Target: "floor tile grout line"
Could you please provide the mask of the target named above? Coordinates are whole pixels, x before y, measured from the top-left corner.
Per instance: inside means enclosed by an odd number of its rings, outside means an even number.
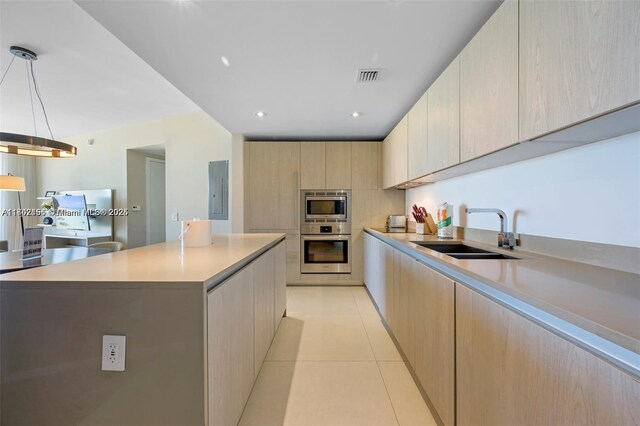
[[[371,349],[373,353],[376,365],[386,393],[395,417],[397,425],[401,425],[397,414],[396,409],[391,398],[391,396],[380,367],[380,363],[375,353],[371,339],[368,332],[361,314],[360,318]]]

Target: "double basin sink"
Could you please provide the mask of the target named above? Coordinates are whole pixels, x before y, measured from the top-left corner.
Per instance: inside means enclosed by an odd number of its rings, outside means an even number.
[[[416,245],[436,251],[458,259],[481,260],[517,260],[518,258],[473,247],[468,245],[458,243],[450,244],[446,244],[434,242],[412,241]]]

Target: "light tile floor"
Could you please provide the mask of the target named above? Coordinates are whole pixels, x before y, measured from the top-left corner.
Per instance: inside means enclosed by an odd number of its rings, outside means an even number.
[[[277,332],[240,421],[242,425],[436,425],[435,421],[364,288],[360,287],[288,287],[287,292],[287,314]]]

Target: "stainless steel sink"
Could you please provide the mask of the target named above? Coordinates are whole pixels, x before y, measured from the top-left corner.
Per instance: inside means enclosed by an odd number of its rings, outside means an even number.
[[[459,259],[471,259],[475,260],[479,259],[496,260],[517,260],[518,258],[482,249],[459,243],[449,244],[431,242],[417,241],[411,241],[415,244],[447,255]]]
[[[488,253],[445,253],[449,256],[459,259],[463,259],[476,260],[480,259],[491,260],[518,260],[518,258],[513,257],[498,253],[486,252]]]
[[[428,242],[418,241],[413,241],[413,243],[432,250],[447,254],[452,253],[492,253],[492,252],[463,244],[448,244]]]

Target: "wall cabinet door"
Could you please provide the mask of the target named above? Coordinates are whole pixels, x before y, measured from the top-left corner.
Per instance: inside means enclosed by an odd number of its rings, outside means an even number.
[[[455,380],[454,376],[455,358],[455,299],[455,282],[419,262],[414,260],[413,265],[413,283],[409,310],[410,316],[413,320],[415,360],[412,365],[416,375],[439,415],[445,425],[455,425]]]
[[[286,243],[282,242],[272,249],[274,260],[274,335],[286,310]]]
[[[575,424],[590,425],[619,424],[636,424],[640,418],[640,383],[620,370],[519,315],[460,284],[456,284],[456,328],[457,424],[462,425],[477,424],[516,425],[552,424],[561,425]]]
[[[364,189],[381,189],[379,172],[380,170],[379,164],[380,160],[378,153],[381,142],[351,142],[351,187],[353,190]]]
[[[274,303],[275,297],[275,254],[274,250],[269,250],[253,262],[254,276],[253,274],[254,318],[254,355],[255,377],[257,377],[272,340],[275,333],[274,321],[275,311]]]
[[[459,163],[460,159],[459,148],[459,114],[460,110],[459,87],[459,60],[457,56],[443,72],[427,91],[428,117],[427,127],[428,131],[427,141],[428,147],[427,168],[430,173]]]
[[[254,382],[254,329],[253,266],[251,265],[240,271],[207,295],[208,327],[208,406],[209,424],[225,426],[238,423]]]
[[[519,52],[520,122],[520,139],[525,140],[634,102],[640,99],[640,28],[638,21],[640,14],[640,1],[588,1],[520,1],[520,48]]]
[[[383,189],[391,188],[408,180],[407,173],[407,116],[405,116],[384,140],[383,145],[383,153],[382,157],[383,165]]]
[[[300,168],[300,142],[248,142],[249,154],[249,209],[247,216],[249,230],[298,230],[299,226]]]
[[[467,161],[508,146],[518,142],[518,0],[506,0],[464,49],[460,55],[460,161]]]
[[[326,189],[325,183],[326,177],[325,171],[326,169],[325,162],[325,142],[301,142],[300,146],[301,154],[301,189]]]
[[[351,189],[352,182],[351,177],[352,155],[352,146],[351,142],[326,142],[326,189]]]
[[[408,114],[408,130],[407,134],[408,146],[407,150],[408,176],[409,180],[420,177],[428,173],[427,154],[428,156],[428,106],[427,93],[425,93],[412,108]]]

